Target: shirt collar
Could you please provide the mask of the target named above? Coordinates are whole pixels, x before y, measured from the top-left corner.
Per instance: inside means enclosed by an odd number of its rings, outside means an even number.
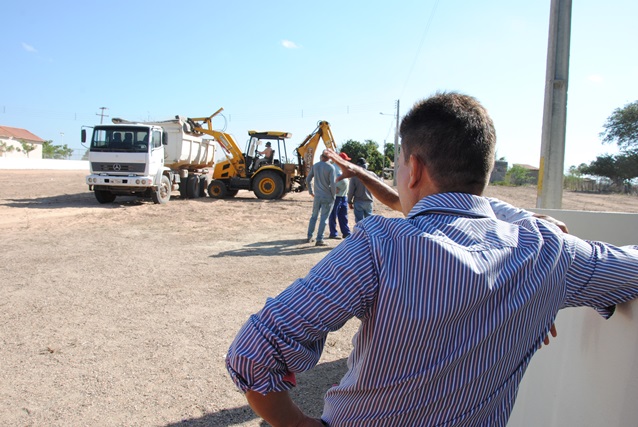
[[[496,218],[488,199],[483,197],[464,193],[440,193],[425,197],[416,203],[406,218],[412,218],[430,213],[442,213],[467,216],[482,218]]]

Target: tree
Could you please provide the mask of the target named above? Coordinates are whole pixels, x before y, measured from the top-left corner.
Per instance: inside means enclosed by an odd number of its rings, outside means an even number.
[[[617,108],[607,119],[603,126],[605,130],[600,133],[603,143],[611,143],[615,142],[621,150],[626,151],[638,150],[638,101],[634,101],[621,108]]]
[[[0,155],[5,156],[3,155],[7,152],[11,152],[17,149],[16,148],[16,147],[12,145],[8,144],[8,142],[6,141],[0,141]]]
[[[386,143],[384,147],[384,153],[387,158],[391,161],[393,162],[394,161],[394,157],[395,149],[394,143]]]
[[[73,153],[73,149],[70,148],[65,144],[61,146],[57,145],[53,145],[52,141],[48,140],[43,142],[43,146],[42,151],[43,152],[42,157],[46,159],[66,159],[70,158]]]
[[[617,188],[622,189],[629,184],[632,179],[638,177],[638,153],[623,153],[616,155],[605,155],[599,156],[592,162],[588,165],[583,164],[576,169],[582,174],[607,178],[611,180]]]
[[[385,159],[384,164],[386,168],[391,167],[391,166],[394,162],[394,154],[395,150],[394,143],[386,143],[384,146],[384,155]]]
[[[514,165],[507,171],[506,176],[506,180],[510,185],[519,186],[529,184],[533,182],[533,177],[530,175],[528,170],[518,165]]]
[[[363,143],[353,140],[349,140],[341,146],[340,151],[347,153],[355,164],[359,158],[364,158],[368,163],[368,169],[378,174],[382,170],[383,164],[383,156],[380,152],[378,143],[372,140],[367,140]]]
[[[35,145],[27,142],[28,141],[22,140],[20,139],[19,141],[22,147],[23,152],[29,157],[29,153],[34,150],[36,149]]]

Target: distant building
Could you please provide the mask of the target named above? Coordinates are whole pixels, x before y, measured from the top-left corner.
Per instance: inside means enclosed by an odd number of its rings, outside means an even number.
[[[44,140],[29,131],[25,129],[0,125],[0,145],[6,145],[6,149],[0,155],[0,156],[8,158],[25,158],[42,159],[42,148]],[[22,142],[33,145],[34,149],[28,153],[23,150]]]
[[[508,161],[497,160],[492,171],[489,182],[491,183],[496,182],[504,181],[506,176],[508,165]]]
[[[535,185],[538,184],[539,172],[539,168],[530,165],[522,164],[513,164],[513,166],[516,166],[525,169],[530,179],[530,183]]]

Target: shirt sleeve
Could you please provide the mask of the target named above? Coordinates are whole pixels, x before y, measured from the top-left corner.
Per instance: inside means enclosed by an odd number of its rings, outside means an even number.
[[[353,177],[354,178],[351,178],[349,183],[347,196],[347,200],[349,204],[352,204],[356,187],[356,182],[357,178]]]
[[[318,363],[328,333],[338,330],[352,317],[363,318],[372,306],[378,290],[378,277],[366,233],[361,231],[350,236],[314,267],[305,278],[299,279],[275,298],[269,298],[264,307],[244,324],[231,346],[226,357],[226,366],[235,384],[243,391],[252,390],[265,394],[274,391],[288,390],[294,386],[290,375],[308,370]]]
[[[331,168],[330,186],[332,195],[334,199],[335,194],[336,196],[337,188],[336,179],[337,175],[335,170],[333,169],[335,168]]]
[[[306,178],[306,184],[310,195],[311,194],[312,195],[313,194],[312,185],[312,180],[314,176],[314,167],[312,167],[307,177]]]
[[[512,223],[521,219],[532,217],[533,213],[523,209],[517,208],[505,202],[495,198],[487,198],[497,219],[510,223]]]
[[[626,246],[618,247],[601,242],[593,242],[579,239],[573,236],[565,235],[566,244],[572,254],[572,261],[566,277],[567,293],[564,307],[588,306],[596,309],[602,317],[609,318],[613,313],[614,305],[638,298],[638,246]]]

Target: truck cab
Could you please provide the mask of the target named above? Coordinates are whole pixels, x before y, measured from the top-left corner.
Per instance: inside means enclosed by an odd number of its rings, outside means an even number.
[[[108,203],[114,201],[117,195],[142,195],[147,193],[150,186],[155,182],[158,171],[161,171],[164,163],[163,133],[162,128],[155,126],[123,124],[119,125],[94,126],[89,148],[90,175],[86,177],[87,184],[94,190],[96,198],[100,203]],[[82,142],[86,142],[86,135],[84,130]]]

